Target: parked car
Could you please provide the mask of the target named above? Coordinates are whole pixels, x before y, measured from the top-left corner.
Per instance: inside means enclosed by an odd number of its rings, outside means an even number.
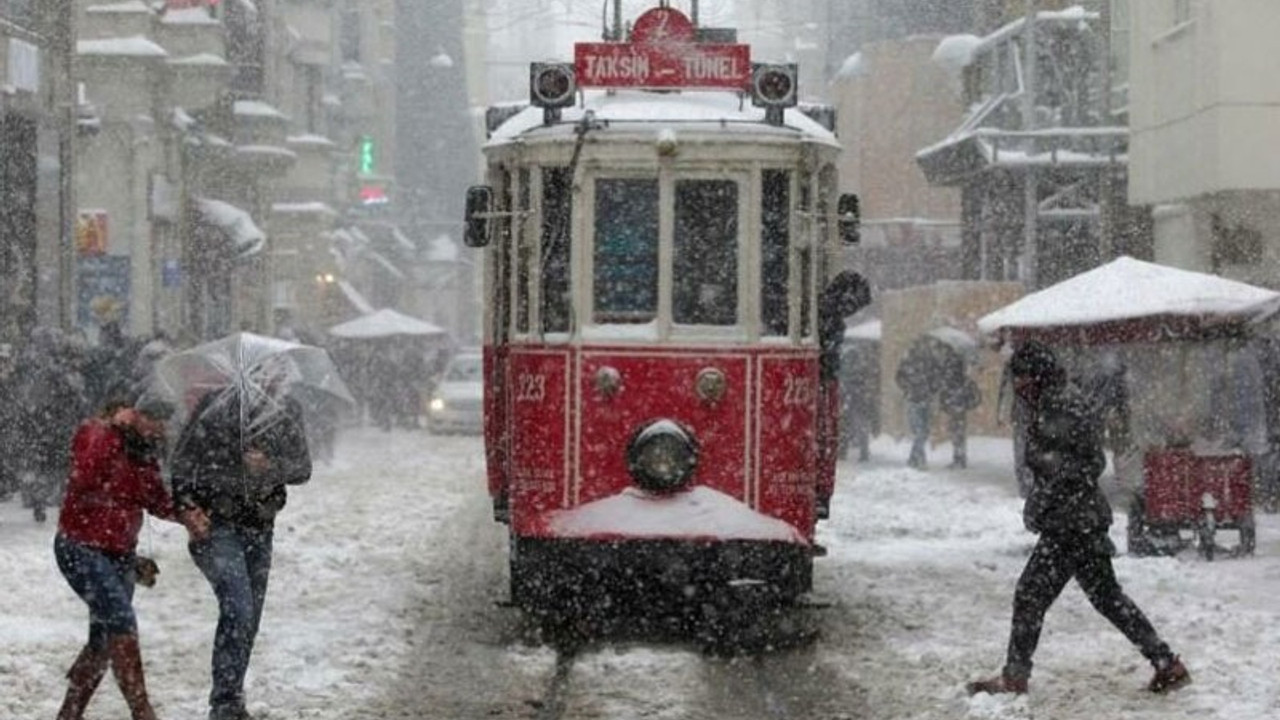
[[[483,430],[483,363],[480,351],[460,351],[449,362],[428,403],[427,428],[432,434],[481,434]]]

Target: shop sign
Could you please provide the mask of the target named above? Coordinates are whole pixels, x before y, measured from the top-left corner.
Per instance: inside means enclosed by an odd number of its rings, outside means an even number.
[[[78,286],[77,320],[80,326],[90,327],[107,319],[118,319],[122,327],[128,327],[131,261],[129,256],[100,255],[80,258],[77,270]]]
[[[75,241],[77,252],[81,257],[98,256],[106,253],[108,246],[108,213],[104,210],[83,210],[78,213],[75,226]]]

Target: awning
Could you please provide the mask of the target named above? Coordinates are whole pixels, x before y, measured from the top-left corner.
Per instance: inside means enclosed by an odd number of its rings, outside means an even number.
[[[1214,275],[1165,266],[1125,256],[1027,296],[979,319],[978,330],[988,338],[1017,341],[1032,338],[1056,344],[1102,344],[1206,337],[1237,332],[1262,313],[1267,303],[1280,301],[1280,293]]]
[[[431,323],[404,314],[390,308],[385,308],[368,315],[329,328],[329,334],[339,337],[353,339],[385,338],[397,336],[442,337],[447,335],[445,330]]]
[[[252,256],[258,253],[265,247],[266,235],[256,224],[249,213],[229,203],[219,200],[200,198],[195,201],[200,218],[205,223],[220,230],[233,245],[236,259]]]

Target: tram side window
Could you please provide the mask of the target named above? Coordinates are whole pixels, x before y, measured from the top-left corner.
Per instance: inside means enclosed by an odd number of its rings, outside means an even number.
[[[572,206],[572,174],[570,168],[548,168],[543,171],[542,202],[543,217],[541,271],[542,282],[541,313],[543,332],[568,332],[570,328],[571,311],[570,264],[570,241]]]
[[[512,277],[511,256],[511,238],[512,228],[509,218],[501,216],[495,220],[497,244],[496,259],[493,279],[495,290],[493,299],[495,315],[498,320],[494,326],[495,342],[505,343],[509,338],[511,320],[508,314],[511,300],[509,290]],[[503,169],[496,176],[497,201],[499,209],[510,208],[512,178],[511,173]]]
[[[682,180],[675,183],[673,320],[679,324],[732,325],[737,322],[738,271],[738,184],[732,181],[716,180]]]
[[[594,265],[593,273],[595,321],[599,323],[642,323],[650,321],[656,316],[658,293],[659,188],[657,179],[600,179],[596,181]]]
[[[767,336],[786,336],[789,329],[789,304],[788,287],[789,279],[788,254],[790,243],[790,173],[779,170],[767,170],[762,173],[761,303],[763,334]]]

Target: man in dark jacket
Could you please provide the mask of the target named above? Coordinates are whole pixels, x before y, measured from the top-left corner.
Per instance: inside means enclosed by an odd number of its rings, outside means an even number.
[[[1088,399],[1068,379],[1050,348],[1031,341],[1018,348],[1010,362],[1014,391],[1030,405],[1031,416],[1027,440],[1026,461],[1034,477],[1031,492],[1024,505],[1024,525],[1040,536],[1017,585],[1006,663],[1001,675],[967,684],[969,693],[1025,693],[1045,614],[1072,577],[1079,583],[1093,606],[1130,640],[1154,666],[1156,672],[1147,689],[1162,694],[1190,683],[1190,675],[1181,661],[1160,638],[1141,610],[1122,592],[1110,561],[1116,549],[1107,535],[1113,513],[1097,482],[1106,465],[1100,423]]]
[[[214,640],[209,720],[240,720],[245,718],[244,681],[263,610],[272,556],[274,518],[287,502],[286,485],[305,483],[311,476],[311,464],[300,405],[284,395],[279,379],[258,377],[245,384],[243,401],[240,388],[233,387],[208,395],[197,404],[177,444],[173,460],[172,481],[175,502],[179,508],[196,507],[208,514],[211,525],[208,537],[189,546],[191,556],[212,587],[219,604],[220,616]]]

